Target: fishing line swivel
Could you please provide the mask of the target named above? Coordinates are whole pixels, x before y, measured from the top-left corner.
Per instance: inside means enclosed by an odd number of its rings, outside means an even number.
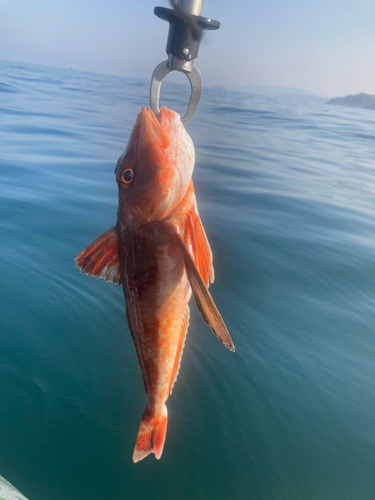
[[[179,71],[184,73],[189,80],[191,87],[191,93],[187,113],[180,119],[184,125],[194,116],[198,106],[202,89],[202,78],[200,72],[194,65],[194,60],[198,55],[199,47],[203,31],[206,30],[217,30],[220,26],[220,22],[200,16],[203,6],[203,0],[170,0],[174,8],[170,9],[161,7],[155,7],[154,12],[156,16],[169,22],[169,31],[166,49],[168,56],[168,60],[164,61],[157,66],[152,76],[150,91],[150,106],[155,115],[159,114],[159,102],[161,83],[166,76],[173,71]]]

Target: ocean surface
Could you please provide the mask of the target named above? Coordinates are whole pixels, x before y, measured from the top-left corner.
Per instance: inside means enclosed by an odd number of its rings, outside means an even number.
[[[297,96],[265,97],[232,92],[219,88],[205,88],[198,112],[187,128],[197,148],[194,180],[201,217],[213,251],[216,279],[210,289],[235,343],[236,353],[229,352],[211,333],[191,301],[192,316],[178,381],[168,402],[169,422],[164,452],[159,462],[153,456],[133,465],[132,452],[146,400],[136,355],[126,323],[122,290],[101,280],[89,279],[73,266],[76,255],[98,236],[116,223],[117,193],[113,167],[124,148],[141,105],[148,106],[149,81],[1,61],[0,72],[0,473],[32,500],[193,500],[372,500],[375,496],[375,112],[327,105],[324,99]],[[165,83],[162,103],[178,111],[186,109],[187,88]]]

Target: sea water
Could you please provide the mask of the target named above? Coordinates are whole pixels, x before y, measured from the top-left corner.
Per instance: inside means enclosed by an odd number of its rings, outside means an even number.
[[[367,500],[375,498],[375,112],[327,105],[324,99],[289,96],[271,98],[232,92],[221,88],[205,88],[197,114],[187,127],[196,147],[195,186],[200,214],[213,251],[216,279],[210,290],[233,338],[237,352],[231,353],[211,334],[194,306],[178,381],[168,402],[169,421],[164,451],[159,462],[152,456],[134,465],[131,458],[140,420],[147,401],[135,352],[126,324],[122,290],[101,280],[89,279],[74,268],[74,259],[89,243],[116,223],[117,197],[114,169],[142,105],[148,106],[149,82],[3,61],[0,65],[0,473],[32,500],[116,500],[120,499],[207,500]],[[172,109],[185,110],[187,90],[175,84],[163,85],[163,103]]]

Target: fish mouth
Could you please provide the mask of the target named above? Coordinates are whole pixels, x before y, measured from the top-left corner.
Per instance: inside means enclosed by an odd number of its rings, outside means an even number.
[[[161,160],[161,156],[174,140],[167,133],[172,130],[171,123],[171,118],[170,113],[166,113],[167,109],[162,107],[157,118],[152,111],[143,106],[142,107],[132,131],[125,152],[120,156],[115,169],[116,178],[123,168],[125,163],[129,163],[130,166],[137,162],[138,150],[149,151],[148,163],[154,163],[154,159]]]
[[[177,113],[164,107],[161,107],[159,115],[155,116],[151,110],[142,106],[141,112],[139,116],[139,121],[140,127],[139,134],[139,138],[143,141],[147,142],[149,147],[153,148],[154,150],[159,148],[164,149],[168,148],[172,142],[172,121],[178,122],[179,116]]]

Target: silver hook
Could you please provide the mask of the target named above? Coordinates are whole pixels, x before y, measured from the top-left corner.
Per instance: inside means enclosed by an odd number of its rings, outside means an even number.
[[[202,90],[202,78],[200,72],[196,67],[191,65],[188,70],[186,69],[177,69],[177,70],[182,72],[186,75],[190,82],[191,88],[191,94],[187,112],[181,119],[181,120],[184,125],[191,120],[197,110]],[[155,115],[159,115],[159,103],[161,83],[166,76],[173,71],[177,71],[175,68],[168,67],[168,61],[164,61],[158,65],[154,71],[151,81],[150,94],[150,105],[151,109]]]

